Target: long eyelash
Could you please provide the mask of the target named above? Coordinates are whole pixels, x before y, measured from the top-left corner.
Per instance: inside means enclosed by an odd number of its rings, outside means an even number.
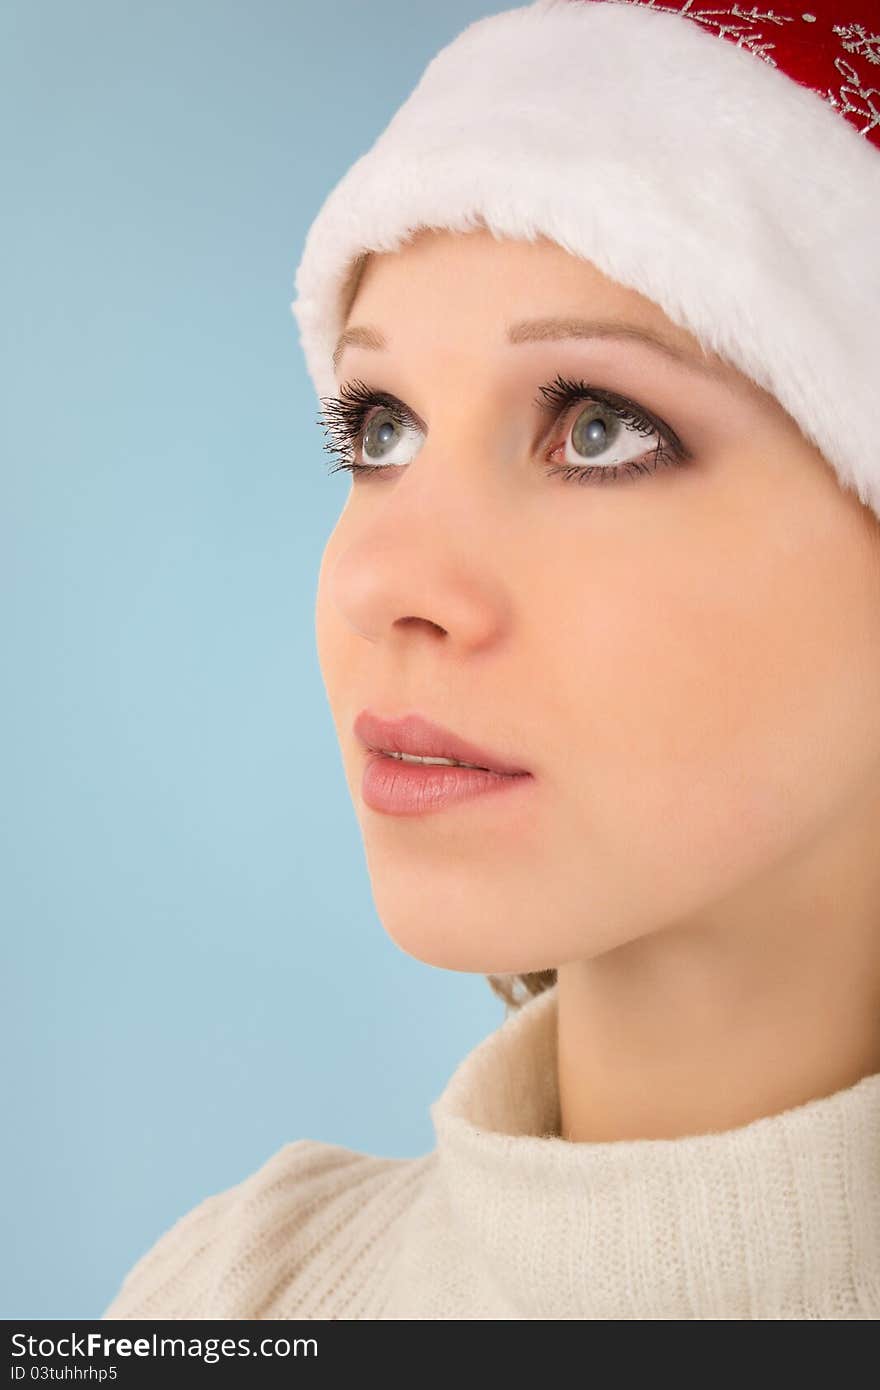
[[[384,406],[390,409],[397,419],[416,428],[420,428],[420,423],[403,401],[389,393],[369,387],[360,378],[342,385],[339,397],[321,397],[322,411],[317,420],[324,429],[327,439],[322,447],[325,451],[338,456],[340,461],[327,469],[330,474],[343,469],[359,473],[381,472],[386,465],[362,465],[354,462],[353,457],[361,444],[369,411],[376,406]]]
[[[623,395],[579,381],[569,380],[558,374],[553,382],[539,388],[538,396],[533,403],[538,409],[559,419],[579,400],[586,400],[607,406],[623,424],[641,435],[657,434],[660,441],[654,451],[645,458],[631,460],[619,465],[549,465],[545,471],[549,475],[560,475],[567,480],[574,480],[581,483],[613,481],[624,475],[635,476],[654,472],[662,465],[683,465],[694,456],[671,427],[651,412]]]
[[[643,435],[657,434],[661,443],[647,458],[630,460],[620,465],[548,465],[545,473],[584,483],[600,478],[603,483],[613,481],[623,475],[638,475],[654,472],[661,465],[682,465],[693,457],[673,429],[651,412],[618,393],[557,375],[553,382],[541,386],[533,404],[542,412],[558,420],[579,399],[606,405],[625,426]],[[343,384],[339,397],[321,397],[323,410],[317,419],[328,437],[323,449],[338,458],[338,463],[328,466],[328,473],[345,470],[362,475],[385,472],[388,465],[362,465],[353,460],[362,441],[369,413],[374,407],[385,406],[400,421],[419,429],[422,424],[405,403],[392,394],[369,387],[361,379]]]

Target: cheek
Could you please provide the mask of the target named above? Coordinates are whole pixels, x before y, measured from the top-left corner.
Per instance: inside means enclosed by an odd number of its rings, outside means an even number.
[[[331,575],[339,553],[341,541],[338,525],[327,543],[322,557],[316,589],[314,622],[317,656],[330,709],[340,740],[344,737],[341,722],[352,717],[346,706],[346,697],[350,694],[354,677],[351,667],[352,654],[356,645],[332,597]],[[344,731],[345,741],[350,737],[350,728]]]
[[[332,537],[326,546],[321,561],[316,589],[315,610],[315,627],[316,647],[320,667],[326,685],[335,662],[337,642],[333,639],[339,625],[334,623],[329,598],[329,575],[333,560],[333,542]],[[332,691],[328,690],[328,695],[332,695]]]
[[[559,785],[557,838],[587,873],[631,905],[641,890],[684,911],[683,891],[698,899],[732,884],[807,838],[857,790],[880,746],[880,595],[870,582],[876,571],[849,522],[806,505],[796,527],[769,510],[745,516],[721,512],[726,520],[677,534],[671,517],[651,541],[643,530],[637,546],[618,536],[591,549],[588,568],[582,550],[554,563],[552,584],[539,600],[554,616],[543,624],[540,668],[545,672],[547,772]]]

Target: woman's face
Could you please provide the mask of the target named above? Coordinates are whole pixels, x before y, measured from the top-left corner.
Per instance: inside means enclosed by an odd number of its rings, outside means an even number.
[[[352,457],[385,464],[382,472],[357,475],[324,553],[316,601],[318,653],[350,790],[361,825],[376,909],[388,933],[407,954],[442,967],[483,973],[530,972],[590,957],[670,925],[699,924],[803,856],[877,786],[880,757],[880,532],[873,514],[840,486],[832,470],[774,399],[700,346],[650,301],[550,242],[500,241],[482,229],[472,233],[424,232],[399,252],[369,258],[346,327],[372,330],[338,356],[338,388],[357,380],[398,399],[402,407],[367,407],[377,418]],[[362,778],[368,754],[352,728],[363,708],[388,719],[416,712],[532,774],[506,790],[407,816],[376,810],[363,799]],[[631,402],[623,416],[584,397],[567,404],[539,390],[559,377]],[[637,333],[655,335],[672,350],[654,347]]]

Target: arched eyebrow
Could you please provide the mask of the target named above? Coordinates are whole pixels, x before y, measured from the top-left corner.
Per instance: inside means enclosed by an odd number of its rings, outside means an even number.
[[[663,354],[685,368],[722,380],[728,380],[730,371],[720,360],[715,364],[707,354],[699,355],[670,341],[654,331],[620,320],[588,320],[577,318],[550,317],[526,320],[508,326],[506,339],[511,344],[572,339],[614,339],[640,342]],[[371,350],[385,350],[388,346],[387,340],[377,328],[366,325],[347,327],[340,336],[332,357],[333,365],[336,369],[346,346],[357,346]]]
[[[375,350],[385,350],[388,345],[387,341],[378,329],[368,326],[354,326],[343,331],[338,341],[332,356],[332,362],[334,369],[338,368],[339,361],[345,348],[350,345]]]

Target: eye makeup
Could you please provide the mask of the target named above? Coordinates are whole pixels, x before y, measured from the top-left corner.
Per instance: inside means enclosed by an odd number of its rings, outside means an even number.
[[[638,457],[618,464],[592,464],[588,462],[556,464],[551,461],[559,446],[558,442],[545,459],[547,476],[560,476],[566,481],[607,484],[626,477],[639,477],[665,466],[683,466],[693,455],[673,429],[651,411],[622,394],[557,374],[556,378],[541,386],[532,405],[550,422],[550,430],[570,415],[575,405],[593,406],[595,416],[588,429],[595,439],[595,427],[606,433],[610,423],[613,438],[639,436],[655,439],[656,444]],[[338,460],[328,466],[328,473],[344,470],[360,477],[390,473],[402,465],[360,462],[369,426],[379,420],[393,428],[427,434],[426,427],[418,415],[400,398],[356,379],[341,386],[339,396],[322,398],[323,412],[318,418],[328,438],[323,447]],[[545,450],[548,438],[556,438],[547,430],[541,445]],[[586,408],[575,418],[575,425],[590,412]]]

